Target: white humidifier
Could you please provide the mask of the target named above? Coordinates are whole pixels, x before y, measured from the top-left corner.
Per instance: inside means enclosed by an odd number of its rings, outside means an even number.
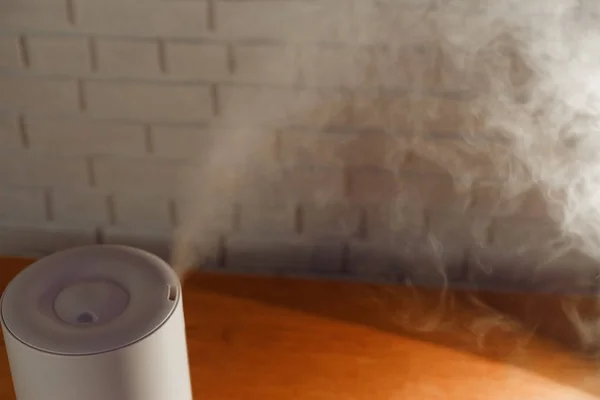
[[[10,283],[3,294],[0,307],[2,327],[16,398],[22,400],[192,400],[180,280],[169,265],[156,256],[135,248],[110,245],[97,245],[76,248],[51,255],[36,262],[17,275]]]

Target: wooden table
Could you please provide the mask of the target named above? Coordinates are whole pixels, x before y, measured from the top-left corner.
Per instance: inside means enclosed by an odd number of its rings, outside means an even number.
[[[518,316],[528,324],[539,324],[546,336],[533,336],[531,331],[505,321],[500,326],[491,324],[491,313],[469,301],[473,293],[444,293],[439,291],[349,283],[308,281],[277,278],[244,277],[215,274],[195,274],[185,283],[184,300],[195,398],[206,400],[395,400],[406,399],[507,400],[579,400],[600,398],[600,381],[596,363],[563,348],[559,342],[573,340],[573,333],[556,310],[559,299],[553,296],[518,296],[482,294],[486,301],[506,310],[519,310]],[[0,283],[2,289],[18,271],[28,264],[27,260],[1,259]],[[5,354],[0,363],[0,399],[14,399],[7,362]],[[443,310],[439,308],[441,298],[446,299]]]

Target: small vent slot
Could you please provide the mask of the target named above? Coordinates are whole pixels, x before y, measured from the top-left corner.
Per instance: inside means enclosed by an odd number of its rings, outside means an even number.
[[[177,297],[177,289],[175,286],[171,286],[171,284],[168,288],[168,299],[171,301],[175,301]]]

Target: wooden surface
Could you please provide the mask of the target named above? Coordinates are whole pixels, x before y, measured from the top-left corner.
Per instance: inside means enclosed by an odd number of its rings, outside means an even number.
[[[195,274],[185,283],[184,296],[189,350],[195,398],[205,400],[270,400],[274,399],[339,400],[455,399],[460,400],[579,400],[600,398],[600,380],[596,363],[565,349],[560,343],[568,343],[573,337],[556,310],[557,298],[552,296],[484,295],[485,300],[526,320],[526,324],[542,325],[544,321],[552,321],[541,330],[547,336],[533,336],[530,331],[508,323],[492,324],[491,312],[475,305],[469,293],[449,293],[348,283],[318,282],[276,278],[236,277],[214,274]],[[0,284],[2,288],[29,262],[16,259],[4,259],[0,268]],[[0,363],[0,399],[14,399],[6,355]]]

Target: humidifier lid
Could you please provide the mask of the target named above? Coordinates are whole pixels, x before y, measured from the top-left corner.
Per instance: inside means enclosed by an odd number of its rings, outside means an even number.
[[[180,300],[180,284],[177,276],[167,263],[152,254],[131,247],[112,245],[97,245],[76,248],[56,253],[32,264],[13,279],[4,292],[0,309],[5,328],[17,339],[29,346],[46,352],[64,355],[81,355],[101,353],[118,349],[139,341],[159,328],[170,316]]]

